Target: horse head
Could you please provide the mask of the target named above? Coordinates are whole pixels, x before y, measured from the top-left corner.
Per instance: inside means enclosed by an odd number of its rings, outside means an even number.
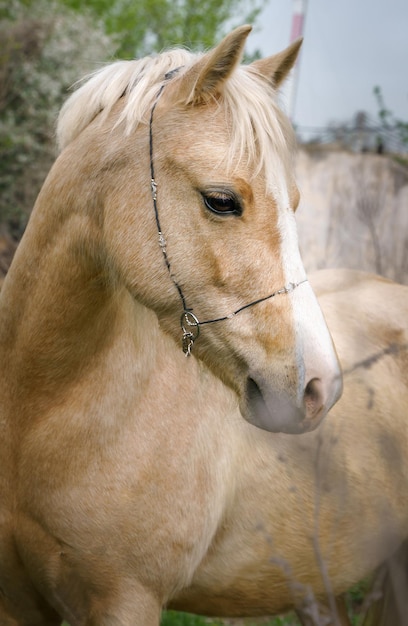
[[[294,135],[289,122],[277,105],[277,90],[294,64],[300,47],[299,40],[277,55],[245,65],[239,64],[250,27],[244,25],[231,33],[212,51],[197,56],[182,50],[168,52],[154,58],[116,63],[98,72],[73,95],[61,112],[59,134],[62,147],[67,146],[60,158],[80,168],[103,205],[102,238],[109,266],[134,299],[155,312],[161,328],[173,337],[177,345],[205,365],[237,393],[243,418],[265,430],[297,433],[314,429],[340,396],[342,384],[338,361],[326,323],[305,273],[298,247],[295,216],[299,195],[293,176]]]

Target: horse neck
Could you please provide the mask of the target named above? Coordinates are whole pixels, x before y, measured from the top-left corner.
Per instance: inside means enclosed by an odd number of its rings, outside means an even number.
[[[87,212],[68,210],[64,213],[49,202],[52,191],[47,185],[39,198],[2,290],[0,302],[0,346],[4,356],[2,360],[3,378],[19,382],[20,396],[35,391],[40,395],[43,388],[52,395],[53,386],[62,386],[67,383],[89,364],[112,340],[125,291],[114,282],[112,271],[103,255],[99,226]]]
[[[146,380],[152,385],[165,386],[167,395],[178,388],[181,379],[191,392],[195,404],[202,395],[202,406],[208,408],[208,390],[216,390],[218,406],[225,400],[231,406],[231,393],[193,358],[186,360],[180,346],[160,329],[155,313],[133,299],[125,287],[118,282],[110,265],[103,253],[99,228],[88,216],[74,212],[63,217],[54,212],[47,212],[41,196],[17,252],[0,297],[0,349],[2,354],[0,378],[3,382],[5,395],[9,395],[11,413],[23,415],[27,406],[30,414],[26,417],[31,422],[33,414],[43,415],[75,387],[81,377],[86,380],[90,370],[99,372],[99,379],[107,381],[113,369],[127,367],[132,382],[128,389],[123,379],[118,393],[131,393],[136,407],[138,401],[137,390],[142,389]],[[90,386],[90,394],[98,393],[98,388]],[[98,376],[92,373],[92,381]]]

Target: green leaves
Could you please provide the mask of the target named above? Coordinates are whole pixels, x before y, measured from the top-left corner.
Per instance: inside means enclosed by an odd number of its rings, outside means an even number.
[[[373,93],[377,103],[378,109],[378,115],[381,126],[385,129],[394,128],[397,130],[400,141],[404,144],[408,144],[408,122],[406,122],[396,118],[393,112],[386,107],[381,88],[378,86],[373,87]]]
[[[18,231],[23,228],[41,185],[55,157],[54,127],[57,114],[70,86],[82,75],[94,69],[97,63],[106,60],[113,50],[112,44],[101,28],[95,27],[89,18],[73,12],[58,4],[43,0],[13,0],[7,3],[0,3],[0,149],[0,223],[13,221]]]
[[[215,45],[226,32],[236,26],[245,23],[253,23],[264,5],[266,0],[135,0],[118,0],[111,2],[104,0],[58,0],[62,3],[78,11],[86,10],[102,20],[107,33],[115,36],[118,42],[116,53],[121,58],[141,57],[169,47],[182,45],[195,50],[206,49]]]

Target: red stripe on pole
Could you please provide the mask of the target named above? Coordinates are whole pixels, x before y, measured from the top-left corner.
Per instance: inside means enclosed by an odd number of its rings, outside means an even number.
[[[291,42],[295,41],[297,39],[302,36],[303,30],[304,15],[302,14],[295,14],[293,17],[292,23],[292,27],[290,41]]]

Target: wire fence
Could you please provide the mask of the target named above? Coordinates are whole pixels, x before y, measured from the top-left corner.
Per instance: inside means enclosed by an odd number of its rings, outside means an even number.
[[[364,125],[358,126],[354,124],[332,124],[325,127],[317,127],[295,126],[296,133],[300,144],[330,145],[339,149],[345,149],[357,152],[367,152],[388,153],[405,155],[408,154],[408,133],[406,125],[397,124],[393,126],[386,126],[373,123],[365,123]]]

